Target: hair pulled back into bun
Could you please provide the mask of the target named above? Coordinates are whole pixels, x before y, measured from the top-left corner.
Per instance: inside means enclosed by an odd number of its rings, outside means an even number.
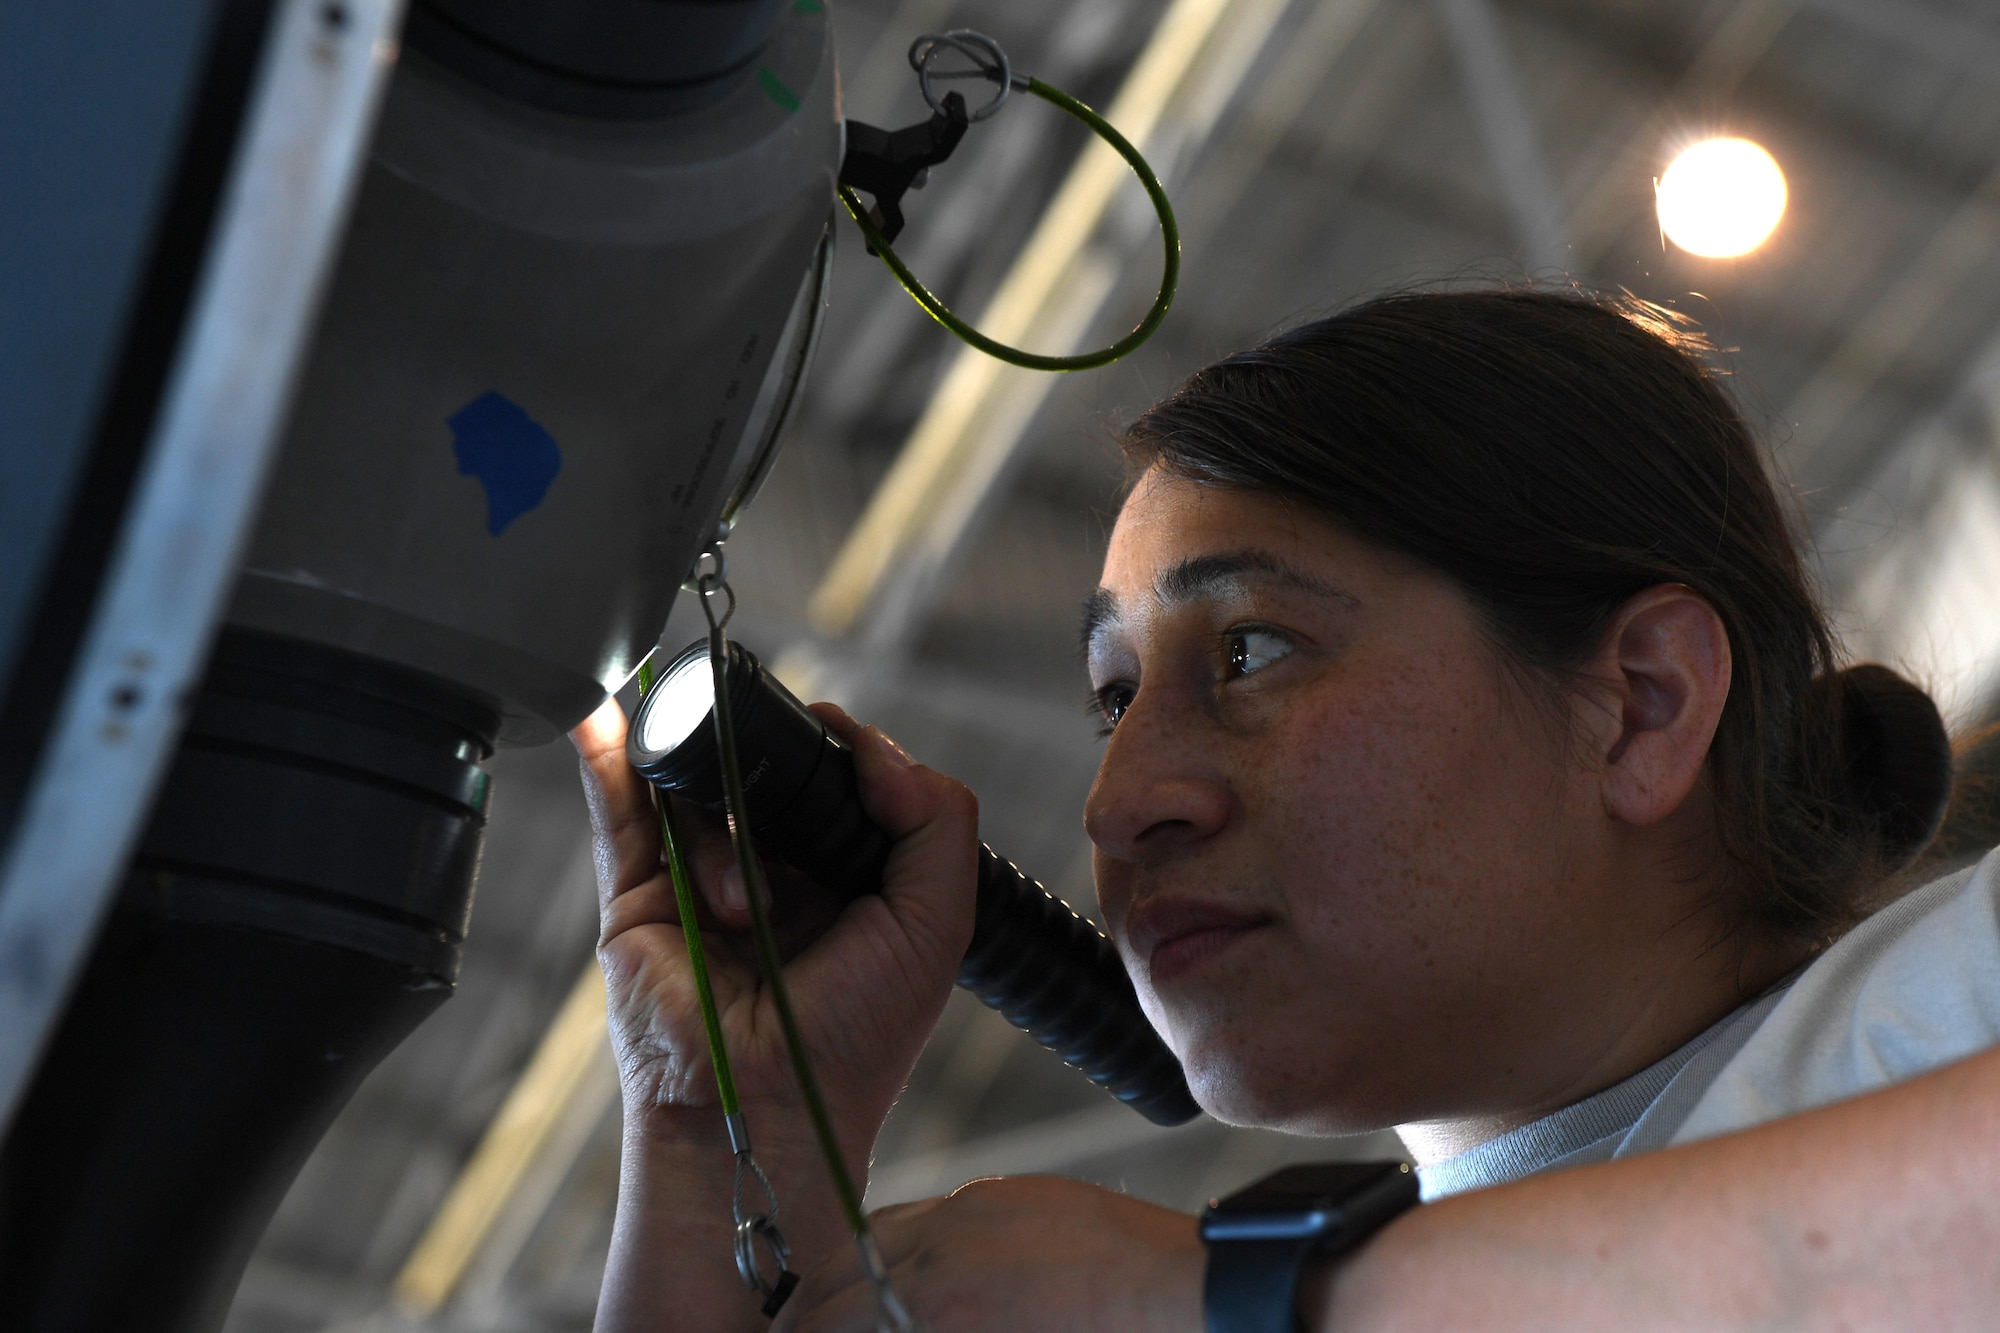
[[[2000,844],[2000,724],[1990,724],[1962,738],[1954,746],[1954,780],[1940,829],[1906,873],[1907,882],[1915,884],[1950,873],[1976,862]]]
[[[1533,289],[1395,294],[1301,326],[1199,371],[1130,426],[1123,442],[1132,473],[1157,465],[1204,483],[1286,496],[1453,579],[1480,613],[1496,646],[1558,689],[1569,689],[1627,598],[1658,584],[1685,584],[1713,606],[1729,634],[1733,677],[1706,764],[1722,848],[1735,865],[1740,921],[1822,944],[1877,905],[1891,874],[1929,839],[1951,781],[1939,714],[1922,692],[1882,666],[1839,669],[1833,636],[1808,579],[1789,520],[1747,424],[1704,360],[1710,349],[1678,316],[1632,299]]]
[[[1862,663],[1814,680],[1807,705],[1828,710],[1838,753],[1836,798],[1867,825],[1859,836],[1877,843],[1885,872],[1908,865],[1929,843],[1940,828],[1953,785],[1953,759],[1950,742],[1938,709],[1929,695],[1885,666]]]

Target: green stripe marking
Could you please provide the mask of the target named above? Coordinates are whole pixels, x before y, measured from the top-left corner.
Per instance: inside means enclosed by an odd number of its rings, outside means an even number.
[[[775,103],[787,112],[797,112],[801,105],[799,97],[776,75],[766,67],[759,66],[757,73],[760,85],[765,94]]]

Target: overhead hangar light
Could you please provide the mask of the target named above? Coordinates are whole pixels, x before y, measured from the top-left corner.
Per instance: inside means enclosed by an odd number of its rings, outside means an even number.
[[[1706,258],[1730,258],[1747,254],[1765,242],[1781,219],[1787,204],[1787,187],[1783,172],[1771,154],[1755,142],[1740,138],[1714,138],[1694,144],[1675,157],[1656,186],[1659,222],[1665,235],[1682,249]]]

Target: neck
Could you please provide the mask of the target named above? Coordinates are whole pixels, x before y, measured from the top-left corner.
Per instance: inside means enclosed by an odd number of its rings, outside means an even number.
[[[1417,1165],[1424,1168],[1461,1154],[1625,1081],[1666,1057],[1778,981],[1810,956],[1810,947],[1795,942],[1745,936],[1688,961],[1689,966],[1665,976],[1650,994],[1636,998],[1621,1029],[1600,1048],[1590,1053],[1553,1094],[1516,1096],[1511,1105],[1466,1115],[1411,1121],[1395,1128]]]
[[[1417,1166],[1428,1167],[1457,1156],[1537,1119],[1540,1116],[1516,1115],[1475,1117],[1407,1123],[1396,1127],[1396,1131]]]

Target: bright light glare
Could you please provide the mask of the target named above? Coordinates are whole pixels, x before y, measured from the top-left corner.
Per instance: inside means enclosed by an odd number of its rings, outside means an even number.
[[[640,723],[640,745],[647,752],[657,754],[671,750],[680,745],[711,713],[713,701],[713,680],[710,660],[706,654],[695,654],[685,660],[656,685]]]
[[[1717,138],[1698,143],[1679,154],[1657,183],[1657,205],[1660,224],[1667,237],[1684,250],[1710,259],[1741,256],[1760,246],[1776,227],[1787,205],[1787,189],[1784,175],[1773,157],[1757,143],[1738,138]]]

